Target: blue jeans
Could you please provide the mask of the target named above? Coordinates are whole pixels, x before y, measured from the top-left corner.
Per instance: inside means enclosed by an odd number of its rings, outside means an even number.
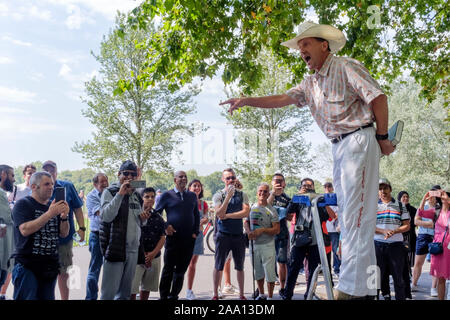
[[[52,280],[44,280],[36,278],[33,272],[25,267],[20,263],[16,263],[13,269],[12,274],[12,280],[14,287],[14,291],[13,296],[14,300],[55,300],[55,290],[57,276]]]
[[[341,262],[337,254],[339,247],[339,240],[340,234],[337,232],[329,232],[330,240],[331,238],[333,257],[333,269],[335,274],[339,274]]]
[[[0,270],[0,287],[4,285],[2,284],[4,284],[7,277],[8,272],[6,271],[8,270]]]
[[[87,277],[86,292],[86,300],[97,300],[98,296],[98,282],[101,269],[103,262],[103,258],[100,247],[99,235],[98,232],[91,231],[89,238],[89,250],[91,254],[91,258]]]

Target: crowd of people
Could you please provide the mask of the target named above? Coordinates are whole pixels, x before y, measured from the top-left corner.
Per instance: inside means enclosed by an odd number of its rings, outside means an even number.
[[[388,133],[389,113],[387,96],[363,64],[353,58],[334,55],[346,45],[345,33],[335,27],[306,21],[299,26],[297,36],[280,44],[299,51],[302,60],[311,71],[301,82],[284,93],[270,96],[230,98],[220,104],[229,106],[229,114],[242,107],[270,109],[293,105],[309,108],[318,125],[332,145],[333,169],[333,185],[326,186],[327,190],[336,190],[337,207],[326,206],[319,210],[322,230],[314,230],[310,207],[293,202],[284,192],[284,177],[280,174],[273,175],[272,188],[263,182],[257,189],[257,203],[251,206],[246,195],[241,189],[233,169],[224,170],[222,177],[225,187],[213,196],[214,211],[217,219],[215,261],[213,269],[213,300],[220,299],[219,285],[223,275],[227,288],[231,290],[229,264],[232,257],[237,275],[239,297],[244,301],[244,266],[247,237],[250,243],[254,275],[258,285],[257,299],[272,299],[277,273],[280,284],[280,298],[291,300],[298,273],[304,268],[309,293],[313,273],[320,260],[317,234],[323,236],[328,259],[334,256],[333,271],[340,276],[332,294],[335,300],[373,299],[381,294],[386,300],[390,298],[389,275],[393,278],[396,300],[407,299],[416,288],[426,254],[431,252],[431,272],[435,279],[434,293],[442,300],[445,294],[445,281],[450,278],[449,215],[449,194],[437,188],[425,194],[419,209],[415,211],[407,202],[408,194],[404,193],[396,200],[391,196],[392,188],[387,179],[379,180],[379,163],[381,156],[393,153],[396,148]],[[97,225],[90,236],[91,261],[88,279],[89,298],[96,298],[99,269],[104,267],[100,299],[128,299],[136,295],[140,283],[140,291],[147,292],[158,286],[160,299],[177,300],[183,286],[184,276],[188,269],[188,296],[194,299],[193,284],[198,255],[202,253],[200,227],[205,221],[207,208],[201,200],[201,182],[194,183],[187,189],[188,181],[185,171],[175,172],[174,189],[161,193],[156,201],[154,190],[138,192],[133,183],[140,173],[134,162],[125,161],[118,170],[119,181],[108,186],[105,174],[94,178],[95,191],[88,196],[87,206],[91,220]],[[1,240],[1,283],[8,280],[12,244],[15,243],[13,277],[15,299],[53,299],[57,279],[62,299],[68,299],[67,269],[72,263],[72,238],[75,234],[84,242],[86,228],[83,221],[82,202],[71,183],[58,180],[56,164],[47,160],[43,165],[44,172],[36,172],[27,180],[26,191],[13,190],[13,169],[8,166],[1,166],[1,189],[13,193],[12,210],[4,192],[0,192],[2,227]],[[306,178],[301,181],[300,193],[314,193],[314,180]],[[57,188],[65,188],[66,200],[54,201]],[[374,266],[378,267],[380,283],[372,284]],[[166,215],[165,222],[157,217],[164,211]],[[410,285],[410,266],[415,261]],[[414,231],[413,224],[419,227],[417,239]],[[80,230],[74,230],[74,215]],[[160,254],[163,244],[165,248],[162,259]],[[267,282],[267,297],[263,283]]]
[[[203,226],[208,222],[210,211],[215,213],[215,252],[211,286],[212,300],[219,300],[224,292],[237,293],[240,300],[246,300],[244,291],[244,264],[247,249],[252,267],[252,276],[257,288],[251,296],[257,300],[272,300],[277,293],[282,300],[292,300],[299,273],[303,270],[307,284],[304,299],[308,297],[314,272],[321,263],[317,239],[318,235],[323,237],[329,269],[339,279],[341,262],[342,240],[339,205],[318,207],[322,230],[314,230],[310,206],[294,202],[285,192],[286,183],[283,174],[275,173],[270,184],[262,181],[256,191],[256,202],[252,205],[232,167],[225,169],[221,175],[225,187],[214,194],[211,209],[203,198],[203,184],[197,179],[190,181],[184,171],[174,173],[174,188],[158,195],[153,187],[135,188],[133,182],[140,179],[140,171],[134,162],[128,160],[123,162],[118,171],[118,181],[110,184],[105,173],[97,173],[93,178],[93,190],[87,194],[85,203],[89,220],[89,250],[91,255],[86,282],[86,300],[140,299],[147,300],[151,292],[157,292],[160,300],[177,300],[183,287],[185,274],[188,273],[186,296],[190,301],[196,299],[194,282],[197,261],[204,252]],[[68,270],[72,264],[74,234],[83,242],[86,230],[83,218],[83,198],[69,181],[57,180],[57,165],[52,161],[45,161],[40,172],[31,163],[23,169],[24,184],[14,185],[14,169],[6,165],[0,165],[0,214],[1,282],[3,298],[10,281],[14,286],[14,300],[54,300],[57,282],[62,299],[69,299]],[[412,292],[418,289],[417,283],[431,243],[441,244],[442,253],[432,252],[430,274],[434,277],[430,294],[445,300],[446,280],[450,280],[450,253],[448,229],[450,196],[436,184],[425,194],[418,209],[409,204],[409,195],[405,190],[399,193],[397,199],[393,198],[391,182],[384,178],[379,180],[378,207],[376,214],[376,228],[372,235],[379,270],[376,296],[355,299],[377,299],[391,300],[390,276],[392,276],[395,300],[412,299]],[[316,194],[314,180],[306,177],[300,181],[298,195]],[[236,270],[238,288],[232,287],[230,279],[230,263],[232,259]],[[65,191],[65,199],[55,199],[56,190],[62,187]],[[326,193],[334,193],[333,183],[325,182],[324,187]],[[310,237],[307,241],[301,235],[308,229]],[[100,289],[98,285],[102,268],[103,274]],[[226,286],[220,289],[223,274]],[[279,292],[274,291],[276,282],[280,287]],[[75,230],[75,218],[80,229]]]

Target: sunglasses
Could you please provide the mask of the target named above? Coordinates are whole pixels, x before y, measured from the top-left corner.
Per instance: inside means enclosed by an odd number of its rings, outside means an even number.
[[[133,177],[136,177],[137,176],[137,172],[131,171],[122,171],[122,173],[121,171],[122,175],[126,177],[130,175]]]
[[[236,176],[228,176],[230,177],[227,177],[224,179],[228,181],[229,180],[235,180],[236,178]]]

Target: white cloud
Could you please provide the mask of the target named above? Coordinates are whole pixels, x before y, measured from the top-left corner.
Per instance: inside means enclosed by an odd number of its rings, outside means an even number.
[[[14,60],[8,57],[2,56],[0,56],[0,64],[11,64],[15,61]]]
[[[72,6],[78,6],[83,9],[87,9],[87,12],[100,13],[108,19],[113,20],[116,15],[117,10],[123,12],[127,12],[133,9],[137,6],[143,2],[143,0],[46,0],[48,3],[66,6],[68,8]],[[84,11],[83,14],[87,14]]]
[[[3,2],[0,2],[0,16],[7,16],[9,12],[9,9],[7,4]]]
[[[37,72],[33,72],[28,76],[28,80],[29,79],[33,81],[38,82],[42,81],[45,77],[44,74]]]
[[[63,64],[59,72],[59,76],[63,78],[67,78],[66,79],[69,77],[72,70],[71,69],[67,64]]]
[[[3,36],[2,39],[3,41],[7,41],[19,46],[24,46],[28,47],[32,46],[32,43],[23,41],[16,39],[11,38],[13,37],[7,36]]]
[[[35,103],[36,101],[36,93],[22,90],[15,88],[11,88],[0,86],[0,101],[12,102],[19,103]]]
[[[30,114],[30,111],[17,108],[7,107],[0,107],[0,114],[4,115],[5,114]]]
[[[36,18],[40,20],[46,21],[50,21],[52,16],[50,11],[45,9],[41,9],[34,5],[30,8],[24,8],[24,12],[28,12],[29,16]]]

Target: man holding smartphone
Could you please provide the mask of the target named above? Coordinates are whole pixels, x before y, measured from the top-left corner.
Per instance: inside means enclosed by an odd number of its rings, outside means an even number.
[[[218,300],[218,288],[226,259],[231,250],[235,267],[237,272],[240,300],[246,300],[244,293],[244,266],[246,243],[245,235],[243,233],[243,219],[248,217],[250,210],[248,196],[243,192],[236,189],[236,174],[232,168],[228,168],[223,171],[222,176],[222,180],[225,184],[225,188],[217,192],[213,197],[213,201],[218,222],[217,226],[218,230],[216,238],[215,265],[213,273],[213,287],[214,293],[213,300]]]
[[[86,227],[85,229],[84,217],[82,208],[83,204],[82,200],[79,198],[78,193],[72,182],[60,180],[57,179],[58,172],[56,163],[50,160],[43,162],[42,169],[47,172],[52,176],[54,183],[54,190],[50,200],[51,202],[56,196],[57,188],[65,188],[65,200],[68,204],[70,209],[69,214],[69,223],[70,227],[68,235],[65,237],[60,237],[59,242],[59,250],[58,248],[60,263],[60,272],[58,276],[58,285],[62,300],[69,300],[69,292],[68,281],[69,277],[68,270],[73,264],[73,235],[77,232],[80,237],[80,242],[84,242]],[[79,231],[75,231],[74,214],[79,227]]]
[[[131,185],[130,183],[138,178],[138,168],[134,162],[127,160],[121,164],[118,174],[119,181],[114,183],[109,187],[104,190],[101,196],[100,222],[100,242],[102,253],[104,257],[102,285],[101,288],[101,300],[126,300],[130,299],[133,280],[135,273],[138,257],[138,250],[140,242],[141,232],[141,219],[145,220],[142,210],[142,198]]]
[[[32,194],[17,201],[12,214],[14,222],[14,232],[16,247],[14,255],[15,265],[13,270],[14,300],[54,300],[56,281],[59,271],[59,239],[67,237],[69,233],[69,223],[68,214],[70,209],[67,201],[49,201],[52,195],[54,182],[50,174],[46,172],[35,172],[30,179]]]

